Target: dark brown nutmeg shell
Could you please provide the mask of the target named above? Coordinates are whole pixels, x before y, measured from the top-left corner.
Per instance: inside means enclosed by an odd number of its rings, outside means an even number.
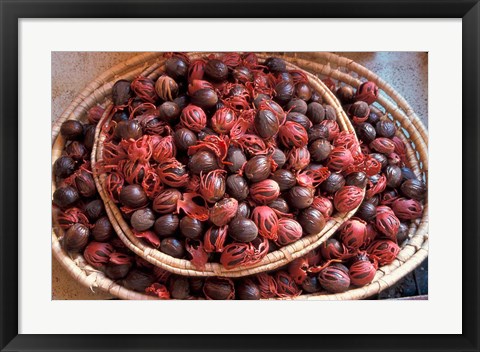
[[[310,155],[312,160],[316,162],[321,162],[327,159],[329,156],[333,148],[329,141],[325,139],[317,139],[311,143],[309,147],[309,149]]]
[[[95,224],[91,233],[95,241],[102,242],[108,241],[112,236],[114,231],[111,223],[107,216],[103,216],[98,219],[95,223]]]
[[[215,82],[221,82],[227,79],[228,75],[228,66],[220,60],[216,59],[212,59],[207,62],[207,63],[205,67],[205,73],[206,77]]]
[[[245,200],[249,193],[249,189],[247,181],[241,176],[237,174],[234,174],[227,177],[226,184],[227,193],[232,197],[240,201]]]
[[[285,81],[281,81],[275,86],[274,91],[274,97],[275,101],[282,105],[286,104],[293,98],[295,91],[295,87],[292,82]]]
[[[90,231],[88,227],[80,223],[76,223],[69,228],[63,237],[62,241],[63,243],[63,247],[66,251],[71,252],[81,252],[84,250],[88,243],[90,235]]]
[[[148,198],[145,192],[141,186],[136,184],[134,185],[128,185],[123,187],[120,193],[119,198],[121,203],[126,206],[132,208],[140,208],[148,203]]]
[[[238,282],[235,289],[236,295],[237,298],[241,300],[259,300],[261,297],[259,288],[257,284],[250,279],[245,279]]]
[[[158,114],[158,118],[163,121],[170,123],[176,122],[177,120],[180,116],[182,110],[178,104],[174,102],[168,101],[167,101],[163,103],[157,108]]]
[[[374,127],[370,123],[366,122],[359,124],[356,130],[357,130],[357,135],[360,140],[367,144],[371,143],[376,137],[376,131]]]
[[[85,213],[89,219],[92,223],[94,222],[103,215],[105,214],[105,209],[103,201],[99,199],[95,199],[88,203],[85,207]]]
[[[119,80],[117,81],[116,81],[112,88],[112,99],[115,106],[117,106],[126,105],[131,97],[132,97],[131,86],[131,82],[130,82],[126,80]]]
[[[348,272],[337,266],[328,266],[328,267],[319,272],[318,279],[320,284],[322,288],[332,293],[341,293],[347,291],[350,285],[350,278]]]
[[[66,187],[61,187],[56,190],[53,195],[53,203],[63,209],[67,208],[72,205],[80,199],[79,195],[76,189],[70,186],[64,186]]]
[[[264,64],[268,69],[270,71],[274,73],[278,73],[285,72],[287,70],[285,61],[283,59],[275,57],[270,57],[265,60]]]
[[[351,104],[354,100],[355,93],[354,89],[350,86],[343,86],[339,88],[338,88],[336,92],[337,97],[343,105],[347,104]]]
[[[329,177],[320,185],[321,190],[326,193],[333,194],[342,188],[345,184],[345,179],[341,174],[337,173],[331,173]]]
[[[424,182],[416,179],[410,179],[403,182],[403,183],[400,188],[401,192],[406,196],[413,199],[418,200],[422,200],[425,198],[427,190],[426,186]]]
[[[308,118],[306,115],[296,112],[289,112],[286,117],[286,121],[290,121],[295,122],[303,126],[307,131],[312,127],[312,123]]]
[[[54,173],[56,176],[61,178],[65,178],[71,175],[75,171],[75,167],[76,163],[75,162],[71,157],[67,156],[62,156],[56,160],[53,167],[54,171]]]
[[[277,164],[277,168],[279,169],[283,167],[286,162],[286,157],[285,153],[281,150],[277,148],[275,148],[271,156],[272,160]]]
[[[292,112],[296,112],[306,115],[306,114],[308,107],[307,103],[304,100],[296,98],[292,98],[294,99],[290,100],[286,107],[286,110]]]
[[[81,122],[74,120],[67,120],[61,125],[60,132],[65,139],[68,140],[75,140],[79,139],[83,136],[84,128],[83,124]]]
[[[308,131],[308,139],[310,143],[318,139],[324,139],[329,140],[329,131],[328,127],[320,124],[311,127]]]
[[[131,224],[134,229],[138,231],[145,231],[149,229],[154,225],[155,221],[155,216],[153,212],[150,208],[145,208],[137,210],[132,214],[130,221]]]
[[[396,188],[401,185],[402,179],[402,173],[400,167],[393,165],[388,165],[385,169],[385,175],[387,179],[387,186],[389,187]]]
[[[174,299],[187,299],[190,294],[190,286],[189,281],[187,277],[179,276],[171,276],[169,280],[168,291],[169,289],[170,296]]]
[[[155,84],[155,90],[158,96],[164,101],[173,101],[176,97],[178,93],[179,87],[175,80],[167,75],[161,75],[157,80]]]
[[[250,242],[254,240],[258,235],[258,228],[252,220],[238,216],[231,220],[228,227],[228,233],[230,237],[239,242]]]
[[[295,176],[291,171],[284,169],[277,169],[271,177],[271,179],[272,179],[278,183],[281,192],[288,190],[294,186],[295,186],[297,181]]]
[[[179,226],[181,234],[187,238],[194,239],[199,239],[203,237],[204,229],[203,223],[200,221],[194,218],[188,216],[184,216],[180,221]]]
[[[176,131],[175,130],[174,138],[175,144],[178,149],[182,151],[187,151],[189,147],[195,145],[197,142],[197,138],[196,134],[192,131],[186,128],[181,128]]]
[[[202,171],[205,173],[215,170],[219,168],[218,160],[214,153],[205,150],[201,150],[194,154],[190,159],[188,166],[189,170],[194,174],[199,175]]]
[[[227,165],[227,169],[232,173],[237,173],[242,167],[247,160],[247,159],[244,152],[239,148],[230,146],[227,154],[226,161],[227,161],[232,164]]]
[[[262,181],[266,179],[270,176],[271,170],[271,163],[270,159],[266,156],[262,155],[252,157],[245,165],[244,170],[244,175],[252,182],[257,182]]]
[[[226,188],[226,182],[225,178],[223,174],[220,170],[216,170],[210,172],[206,174],[202,173],[200,177],[201,178],[199,191],[205,200],[210,203],[214,203],[220,200],[224,196]]]
[[[281,218],[278,222],[278,237],[276,243],[281,246],[284,246],[296,241],[302,237],[303,233],[302,227],[296,220],[288,218]]]
[[[312,102],[308,104],[306,115],[312,122],[315,126],[316,125],[322,122],[325,118],[325,108],[320,103],[314,102]]]
[[[176,233],[177,229],[179,226],[179,220],[178,215],[174,214],[167,214],[160,217],[155,221],[153,225],[154,227],[154,231],[158,236],[163,238],[167,237],[172,236]]]
[[[136,140],[142,137],[143,133],[142,129],[138,121],[136,120],[125,120],[127,121],[122,121],[118,123],[115,129],[114,133],[116,138],[125,140],[132,139]]]
[[[251,213],[251,209],[247,202],[240,202],[238,206],[237,215],[242,217],[249,218]]]
[[[174,79],[178,81],[180,80],[184,80],[187,76],[188,70],[189,67],[187,62],[182,58],[178,56],[171,56],[165,63],[165,70],[168,75]]]
[[[78,141],[72,141],[65,149],[66,152],[69,157],[77,161],[87,160],[89,154],[88,150],[84,144]]]
[[[360,188],[365,188],[368,182],[368,178],[364,172],[355,172],[348,175],[345,180],[345,184],[349,186],[356,186]]]
[[[376,215],[376,206],[368,201],[364,201],[357,210],[355,214],[355,216],[365,221],[369,222],[374,220]]]
[[[192,96],[191,95],[191,100],[192,104],[198,106],[203,109],[208,109],[213,107],[217,104],[218,100],[218,96],[217,95],[213,89],[205,88],[204,89],[200,89],[194,92]]]
[[[273,137],[278,132],[279,128],[279,122],[275,114],[270,110],[266,109],[262,109],[257,111],[254,122],[255,129],[260,136],[267,139]]]
[[[397,130],[397,128],[394,122],[387,120],[382,120],[377,122],[376,126],[376,130],[377,134],[379,137],[392,138],[395,134]]]
[[[185,247],[183,242],[175,238],[170,237],[162,240],[160,246],[160,251],[175,258],[183,258],[185,254]]]
[[[298,186],[294,186],[289,190],[288,195],[288,201],[291,206],[296,209],[304,209],[309,207],[313,203],[314,197],[314,189],[306,187]]]
[[[302,227],[303,231],[308,235],[313,234],[318,234],[325,226],[326,222],[324,217],[320,211],[312,207],[307,208],[301,211],[297,218],[298,221]]]
[[[144,272],[137,269],[132,269],[128,274],[123,281],[125,286],[130,289],[139,292],[145,292],[145,289],[154,283],[155,279],[153,275]]]
[[[205,281],[203,288],[203,292],[206,298],[210,300],[230,300],[235,298],[235,289],[234,284],[232,280],[228,278],[214,277],[208,277]]]
[[[306,292],[307,293],[314,293],[319,292],[322,288],[318,279],[316,276],[307,276],[303,281],[301,284],[302,290]]]

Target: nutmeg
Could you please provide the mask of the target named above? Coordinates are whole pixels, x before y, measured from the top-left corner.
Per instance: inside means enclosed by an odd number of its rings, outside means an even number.
[[[290,121],[295,122],[303,126],[307,131],[311,128],[313,124],[312,123],[307,116],[298,112],[289,112],[286,117],[286,121]]]
[[[376,137],[376,131],[374,127],[370,123],[366,122],[365,122],[358,125],[356,131],[357,129],[357,134],[358,138],[366,144],[368,144],[372,142]]]
[[[387,120],[382,120],[377,122],[376,127],[376,131],[378,136],[380,137],[391,138],[395,135],[397,128],[394,122]]]
[[[67,120],[61,125],[60,132],[63,137],[67,140],[75,140],[79,139],[83,136],[84,128],[83,124],[81,122],[74,120]]]
[[[400,168],[400,167],[393,165],[387,165],[385,169],[385,175],[387,179],[387,186],[389,187],[396,188],[401,185],[402,179],[402,172]]]
[[[185,254],[185,250],[184,243],[176,238],[169,237],[162,240],[160,246],[160,251],[175,258],[183,258]]]
[[[212,207],[210,209],[210,221],[215,225],[220,227],[229,224],[230,220],[234,218],[237,213],[238,205],[238,201],[234,198],[224,198],[218,202]]]
[[[234,299],[235,295],[235,289],[234,284],[232,280],[228,278],[216,277],[208,277],[205,281],[203,288],[203,292],[206,298],[212,300],[227,300]]]
[[[232,220],[230,222],[228,228],[228,233],[230,237],[239,242],[251,242],[257,237],[258,233],[258,228],[252,220],[237,216]]]
[[[296,178],[294,174],[290,171],[285,169],[277,169],[272,176],[271,179],[277,182],[280,188],[281,193],[282,192],[288,190],[294,186],[296,185]]]
[[[168,287],[170,294],[173,299],[186,299],[190,294],[190,286],[189,281],[187,277],[179,276],[171,276],[169,280],[169,284]]]
[[[339,173],[331,173],[329,177],[320,185],[321,190],[324,192],[331,194],[335,193],[345,185],[345,178]]]
[[[247,181],[241,176],[237,174],[232,175],[228,176],[226,181],[227,193],[232,197],[239,201],[245,200],[249,193],[249,189]]]
[[[122,204],[128,207],[133,208],[140,208],[148,203],[148,198],[143,189],[140,185],[135,184],[133,185],[128,185],[123,187],[120,193],[119,199]]]
[[[273,161],[277,164],[277,168],[279,169],[283,167],[286,162],[286,156],[284,152],[278,148],[275,148],[271,156]]]
[[[313,189],[305,187],[299,186],[294,186],[289,190],[288,195],[288,201],[294,208],[299,209],[304,209],[309,207],[313,202],[314,197],[314,193]]]
[[[247,160],[245,155],[243,151],[239,148],[231,146],[230,146],[227,154],[226,161],[227,161],[232,164],[226,166],[231,173],[237,173],[242,167]]]
[[[401,192],[406,196],[413,199],[418,200],[422,200],[425,198],[426,192],[427,191],[426,186],[424,182],[416,179],[411,179],[404,181],[400,188]]]
[[[116,138],[125,140],[132,139],[136,140],[142,137],[143,133],[142,128],[137,120],[128,120],[124,121],[120,121],[117,125],[114,133]]]
[[[163,103],[157,108],[158,116],[158,118],[163,121],[170,123],[176,122],[180,116],[182,110],[177,103],[171,101],[167,101]]]
[[[238,204],[237,215],[242,217],[249,218],[251,213],[251,209],[247,202],[242,202]]]
[[[190,159],[188,165],[189,171],[195,174],[199,175],[203,170],[204,174],[219,168],[219,164],[216,156],[211,151],[201,150],[194,154]]]
[[[297,218],[298,221],[302,227],[303,231],[308,235],[313,234],[318,234],[325,226],[326,222],[324,217],[320,211],[312,207],[307,208],[301,211]]]
[[[68,177],[69,176],[74,173],[76,163],[75,162],[71,157],[67,156],[62,156],[56,160],[53,167],[54,171],[54,173],[57,177],[64,178]]]
[[[75,180],[75,184],[78,191],[82,197],[87,197],[85,198],[91,197],[96,194],[97,190],[96,189],[94,180],[91,173],[89,171],[81,169],[76,175]]]
[[[278,132],[279,126],[279,122],[275,114],[271,110],[265,109],[261,109],[257,111],[254,122],[255,129],[260,136],[267,139],[272,137]]]
[[[345,180],[345,184],[349,186],[356,186],[360,188],[365,188],[368,182],[368,178],[364,172],[355,172],[348,175]]]
[[[105,208],[102,200],[98,199],[97,199],[90,201],[85,207],[85,213],[91,222],[94,222],[103,215],[105,214]]]
[[[333,148],[329,141],[325,139],[317,139],[311,143],[309,147],[309,149],[310,155],[312,160],[316,162],[321,162],[327,159],[330,154],[330,153]]]
[[[138,231],[144,231],[149,229],[154,225],[155,221],[155,217],[153,211],[149,208],[144,208],[142,209],[136,210],[132,215],[130,221],[133,228]]]
[[[271,163],[269,158],[263,155],[258,155],[250,159],[245,165],[244,171],[244,175],[252,182],[257,182],[262,181],[268,178],[271,172]]]
[[[296,98],[292,98],[294,99],[290,100],[285,109],[286,111],[295,112],[302,113],[300,114],[306,115],[306,114],[308,107],[307,103],[304,100]]]
[[[69,252],[82,252],[85,248],[87,246],[90,235],[90,231],[88,227],[80,223],[76,223],[69,228],[65,234],[62,239],[64,249]]]
[[[215,82],[221,82],[227,79],[228,73],[228,66],[220,60],[216,59],[212,59],[207,62],[207,63],[205,67],[205,76],[211,80]]]
[[[179,225],[179,220],[178,215],[174,214],[167,214],[160,217],[155,221],[153,225],[154,227],[154,231],[158,236],[163,238],[171,236],[175,234],[177,229]]]
[[[255,202],[259,204],[267,204],[272,201],[278,197],[280,193],[280,189],[278,183],[271,179],[268,179],[258,182],[252,184],[250,188],[250,198]]]
[[[53,196],[53,203],[60,207],[64,209],[72,205],[79,200],[79,195],[75,188],[74,188],[70,186],[59,187],[54,193]]]
[[[108,241],[112,236],[114,231],[113,232],[113,227],[110,221],[107,216],[102,216],[104,217],[101,217],[96,221],[92,231],[92,237],[93,237],[95,241],[102,242]]]
[[[119,80],[117,81],[116,81],[112,88],[112,99],[113,101],[115,106],[119,106],[127,104],[132,95],[131,90],[131,82],[130,82],[126,80]]]
[[[245,279],[238,282],[235,289],[236,295],[237,298],[243,300],[258,300],[261,298],[260,291],[258,285],[253,282],[253,280],[249,279]]]
[[[363,220],[368,221],[373,221],[376,215],[376,206],[368,201],[363,201],[357,210],[355,214],[355,216]]]
[[[153,201],[152,206],[154,211],[160,214],[165,214],[174,212],[177,208],[177,203],[180,198],[181,200],[182,194],[177,189],[171,188],[170,189],[166,189],[159,193]]]
[[[287,202],[284,198],[278,197],[278,198],[269,203],[268,204],[269,207],[277,211],[278,212],[286,214],[290,212],[290,209]]]
[[[196,134],[192,131],[186,128],[181,128],[176,131],[175,130],[174,138],[175,144],[178,149],[182,151],[187,151],[189,147],[195,145],[197,142],[197,138]]]
[[[137,269],[132,269],[124,279],[124,285],[128,288],[135,291],[140,292],[145,292],[145,289],[151,285],[155,282],[155,278],[151,274],[141,271]]]
[[[188,216],[184,216],[180,221],[179,225],[180,231],[186,238],[194,239],[198,239],[202,238],[204,231],[204,227],[202,222],[194,218]]]

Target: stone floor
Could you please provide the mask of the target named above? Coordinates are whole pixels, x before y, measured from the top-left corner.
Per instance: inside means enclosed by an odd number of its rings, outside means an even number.
[[[373,52],[369,53],[355,52],[340,53],[341,54],[363,65],[381,77],[391,85],[406,99],[423,122],[428,127],[428,105],[428,54],[421,52]],[[138,53],[130,52],[52,52],[52,121],[56,119],[84,87],[96,77],[114,65],[129,58]],[[62,300],[77,299],[83,300],[94,299],[108,299],[113,297],[102,292],[94,292],[88,288],[82,286],[74,280],[52,256],[52,299]],[[428,261],[426,260],[421,266],[396,285],[372,299],[379,299],[404,297],[428,294]]]

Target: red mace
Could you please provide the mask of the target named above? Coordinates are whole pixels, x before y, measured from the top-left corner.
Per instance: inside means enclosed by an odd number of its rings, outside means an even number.
[[[212,117],[211,122],[212,129],[216,132],[220,134],[225,134],[229,133],[231,129],[232,129],[236,122],[236,117],[235,112],[231,109],[225,107],[218,109]]]
[[[259,206],[255,207],[251,215],[252,220],[258,228],[258,233],[265,238],[276,241],[278,237],[278,227],[279,222],[278,217],[274,210],[267,206]]]
[[[189,83],[188,88],[188,93],[191,97],[196,91],[203,89],[214,89],[213,85],[209,82],[204,80],[199,80],[195,79]]]
[[[316,209],[320,211],[327,221],[332,214],[333,212],[333,204],[329,198],[319,196],[315,197],[311,206]]]
[[[124,184],[124,179],[122,175],[118,172],[113,171],[107,175],[104,185],[105,185],[105,190],[106,192],[113,201],[117,203],[119,202],[119,196]]]
[[[260,273],[255,276],[255,277],[258,282],[261,298],[272,298],[276,296],[277,294],[277,284],[275,280],[271,275],[264,273]]]
[[[150,170],[150,166],[148,162],[144,162],[128,160],[125,160],[118,165],[121,166],[125,180],[128,184],[137,184],[141,183],[144,177],[148,170]]]
[[[392,141],[392,140],[388,138],[381,137],[373,140],[370,144],[370,148],[378,152],[383,154],[388,155],[394,152],[395,150],[395,145]]]
[[[215,226],[212,226],[205,232],[204,237],[204,250],[208,253],[215,252],[219,252],[219,253],[223,252],[226,239],[228,231],[228,226],[223,226],[219,227]]]
[[[271,179],[267,179],[262,181],[252,184],[250,188],[250,196],[253,201],[259,204],[267,204],[279,197],[280,192],[280,188],[277,182]]]
[[[160,179],[158,175],[154,170],[150,169],[151,170],[147,170],[141,184],[147,196],[151,199],[155,198],[163,189],[163,186]]]
[[[234,198],[225,198],[215,204],[210,210],[210,216],[209,220],[216,226],[223,226],[228,224],[233,218],[236,215],[238,207],[238,201]]]
[[[188,80],[189,82],[193,82],[195,80],[202,80],[204,76],[204,72],[206,64],[206,61],[200,59],[192,62],[188,70]]]
[[[59,227],[65,230],[71,226],[76,223],[80,223],[86,226],[91,226],[89,221],[85,214],[81,210],[77,208],[73,207],[74,208],[69,208],[65,210],[65,213],[58,208],[54,208],[55,214],[54,218]]]
[[[391,208],[384,206],[378,206],[376,212],[376,220],[375,224],[378,231],[379,231],[388,238],[395,241],[396,239],[396,235],[399,229],[400,225],[400,221],[395,215]]]
[[[391,206],[393,211],[398,218],[404,220],[413,220],[422,216],[423,207],[419,201],[413,199],[399,198],[393,202]]]
[[[277,293],[278,297],[295,297],[300,295],[302,291],[297,285],[291,276],[287,272],[283,271],[278,271],[273,276],[276,282],[277,286]]]
[[[328,130],[328,139],[329,141],[333,141],[338,135],[340,132],[339,126],[336,121],[330,120],[324,120],[319,124],[322,126],[326,127]]]
[[[339,236],[344,245],[351,251],[357,250],[364,244],[367,234],[366,222],[357,218],[353,218],[346,221],[341,227]]]
[[[250,242],[252,254],[251,253],[250,259],[248,263],[250,265],[252,265],[259,262],[268,254],[269,250],[269,240],[266,238],[259,236],[258,235],[255,239]]]
[[[309,267],[308,262],[308,260],[304,257],[300,257],[302,258],[298,258],[291,262],[288,266],[288,272],[291,276],[297,285],[298,283],[300,286],[307,276],[307,271]]]
[[[355,134],[349,132],[343,131],[338,134],[338,135],[335,139],[333,144],[337,147],[342,147],[349,150],[353,156],[359,153],[359,146],[360,148],[359,142],[355,135]]]
[[[176,147],[172,136],[167,136],[165,137],[161,137],[157,139],[154,139],[153,149],[152,156],[155,161],[159,163],[165,162],[168,159],[174,158],[176,154]]]
[[[199,132],[206,127],[207,122],[207,118],[205,113],[202,108],[195,105],[190,104],[184,108],[180,116],[180,121],[183,126],[195,132]]]
[[[94,242],[90,242],[83,252],[83,255],[86,261],[92,266],[97,269],[101,267],[105,264],[110,260],[110,256],[113,252],[113,248],[110,244],[106,243],[97,242],[93,241]]]
[[[167,289],[165,285],[158,283],[153,283],[153,284],[146,288],[145,291],[146,294],[157,297],[160,299],[170,299],[170,294]]]
[[[151,103],[155,103],[158,98],[157,94],[155,90],[155,83],[152,79],[144,77],[137,77],[131,84],[131,88],[140,99],[147,102]]]
[[[347,291],[349,287],[351,282],[348,271],[343,265],[331,265],[321,270],[318,276],[319,282],[322,288],[332,293],[341,293]]]
[[[376,260],[372,263],[366,254],[361,254],[356,257],[352,265],[350,266],[349,271],[350,280],[352,284],[359,287],[364,286],[369,283],[374,279],[378,266]]]
[[[374,225],[370,223],[368,223],[366,227],[367,229],[366,240],[365,238],[364,247],[365,247],[369,245],[375,240],[378,234],[378,233]]]
[[[284,246],[293,242],[294,242],[302,237],[303,231],[301,225],[295,220],[287,218],[281,218],[278,223],[278,238],[275,242],[280,246]]]
[[[340,172],[345,170],[354,162],[354,158],[349,150],[343,147],[334,147],[331,152],[328,159],[327,165],[329,169]]]
[[[253,254],[253,248],[250,243],[233,243],[226,246],[222,252],[220,259],[220,263],[227,269],[231,269],[249,263],[250,259]]]
[[[200,241],[188,238],[186,240],[185,247],[187,251],[192,257],[191,262],[195,267],[201,270],[205,269],[205,266],[208,261],[209,256],[207,252],[205,251],[203,243]]]
[[[310,163],[310,153],[307,147],[303,147],[299,148],[292,148],[288,154],[287,157],[287,168],[292,170],[296,170],[299,171],[305,169]]]
[[[188,182],[189,176],[185,166],[176,159],[172,158],[166,160],[162,163],[157,166],[157,172],[161,180],[164,184],[168,186],[177,188],[185,186]]]
[[[297,148],[306,146],[308,142],[308,134],[303,126],[295,122],[291,121],[287,121],[286,123],[279,128],[278,136],[283,145],[288,148],[297,147]]]
[[[376,259],[381,266],[391,264],[397,256],[400,251],[399,246],[394,242],[390,240],[377,240],[370,245],[367,250],[368,253],[371,257]]]
[[[204,174],[201,171],[200,178],[200,186],[199,190],[201,194],[208,203],[213,203],[221,199],[224,195],[226,186],[224,174],[227,172],[224,170],[217,169]]]
[[[349,253],[345,245],[336,239],[330,237],[327,241],[323,242],[320,246],[320,252],[323,259],[327,261],[337,259],[342,259],[346,258]]]
[[[338,211],[343,213],[351,211],[359,206],[363,199],[363,192],[361,188],[354,186],[346,186],[341,189],[335,193],[334,198],[334,206]]]
[[[377,86],[374,82],[368,81],[363,83],[358,87],[355,97],[355,101],[363,101],[370,105],[374,103],[378,97],[379,92]]]

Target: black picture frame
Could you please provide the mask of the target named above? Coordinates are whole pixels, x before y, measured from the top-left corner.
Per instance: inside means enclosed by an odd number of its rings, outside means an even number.
[[[91,351],[114,350],[119,351],[144,350],[181,351],[261,351],[265,350],[286,351],[340,350],[345,351],[408,351],[479,351],[479,346],[479,218],[478,214],[480,137],[479,123],[480,111],[479,107],[480,5],[478,0],[382,0],[340,0],[336,1],[320,0],[278,0],[242,1],[212,0],[202,1],[184,0],[96,1],[80,0],[62,1],[50,0],[28,1],[0,0],[1,23],[0,62],[1,75],[0,112],[0,308],[0,347],[2,351],[38,351],[61,350]],[[18,335],[18,241],[18,170],[18,105],[18,19],[23,18],[133,18],[170,17],[210,17],[305,18],[462,18],[462,47],[463,127],[462,148],[463,172],[463,255],[462,259],[463,291],[463,335],[349,335],[345,336],[325,335],[202,335]],[[354,317],[364,324],[373,324],[373,317]]]

